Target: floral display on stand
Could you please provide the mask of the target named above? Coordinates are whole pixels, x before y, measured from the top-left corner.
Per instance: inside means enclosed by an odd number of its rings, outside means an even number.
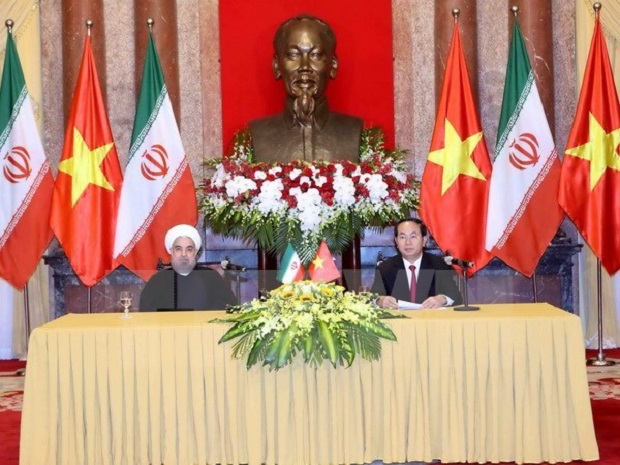
[[[222,337],[220,343],[237,339],[233,347],[233,357],[240,358],[247,356],[246,364],[248,369],[260,362],[271,369],[278,369],[291,363],[296,355],[300,354],[305,362],[317,367],[327,360],[335,367],[350,366],[358,355],[367,360],[378,360],[381,355],[381,338],[396,342],[396,337],[391,329],[382,319],[406,317],[382,309],[374,305],[375,294],[345,292],[343,287],[335,284],[309,281],[296,281],[282,286],[272,291],[267,299],[256,300],[230,308],[234,314],[227,318],[212,321],[234,324]]]
[[[283,253],[289,242],[293,245],[304,265],[308,265],[314,258],[321,242],[325,240],[330,250],[335,254],[343,252],[357,234],[362,238],[365,227],[381,228],[409,215],[409,211],[419,206],[419,182],[410,174],[405,162],[405,151],[384,149],[382,132],[379,127],[364,130],[360,147],[360,163],[318,161],[311,163],[300,160],[289,163],[253,163],[252,143],[248,131],[237,134],[233,153],[219,160],[208,162],[207,166],[212,170],[200,186],[199,203],[206,222],[214,232],[258,243],[265,251]]]

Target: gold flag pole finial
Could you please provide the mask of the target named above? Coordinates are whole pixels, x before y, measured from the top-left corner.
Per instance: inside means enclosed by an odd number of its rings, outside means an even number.
[[[519,11],[519,6],[515,5],[514,4],[511,8],[511,10],[515,18],[517,18]]]
[[[85,24],[86,24],[87,31],[87,35],[90,36],[91,34],[91,30],[93,25],[93,21],[91,20],[86,20]]]
[[[460,10],[459,8],[455,8],[452,10],[452,14],[454,18],[454,21],[457,22],[460,14]]]
[[[598,19],[599,14],[602,7],[602,4],[599,2],[597,2],[593,4],[593,10],[594,8],[596,18]]]
[[[150,32],[152,32],[153,27],[154,23],[154,20],[152,18],[148,18],[146,21],[148,27]]]
[[[10,34],[12,34],[12,30],[14,23],[11,19],[7,19],[5,22],[6,27],[7,27],[9,35]]]

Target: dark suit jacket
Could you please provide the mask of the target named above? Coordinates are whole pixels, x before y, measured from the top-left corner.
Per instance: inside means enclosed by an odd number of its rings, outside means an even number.
[[[460,304],[463,299],[456,283],[457,275],[453,268],[446,264],[442,257],[425,252],[422,256],[416,289],[416,303],[421,303],[430,296],[441,294],[449,297],[454,300],[454,304]],[[401,300],[410,301],[409,284],[402,257],[398,255],[381,262],[377,267],[371,292],[381,295],[389,295]]]

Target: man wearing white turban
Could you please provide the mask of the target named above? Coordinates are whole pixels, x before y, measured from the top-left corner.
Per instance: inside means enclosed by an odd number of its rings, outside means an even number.
[[[186,224],[180,224],[167,231],[164,241],[166,249],[171,255],[171,262],[172,270],[162,270],[152,277],[145,286],[140,299],[140,311],[169,310],[200,310],[223,309],[228,305],[234,303],[235,299],[228,285],[217,272],[211,269],[196,269],[196,261],[202,242],[200,235],[194,227]]]

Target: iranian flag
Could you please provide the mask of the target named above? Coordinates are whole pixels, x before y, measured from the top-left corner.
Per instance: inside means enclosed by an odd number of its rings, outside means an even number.
[[[305,275],[305,269],[302,264],[299,256],[292,245],[289,243],[282,258],[280,267],[276,279],[283,283],[289,283],[301,280],[303,280]]]
[[[557,201],[561,167],[549,126],[536,84],[519,24],[515,19],[506,75],[504,92],[497,137],[496,152],[490,186],[486,231],[486,249],[523,275],[530,277],[555,234],[564,216],[563,212]]]
[[[2,78],[0,85],[0,163],[2,167],[0,178],[0,276],[16,288],[22,289],[30,278],[52,236],[49,220],[53,187],[53,180],[48,161],[44,153],[26,86],[23,72],[11,31],[9,29]]]
[[[129,156],[120,202],[116,231],[114,254],[118,261],[143,279],[148,280],[156,271],[157,259],[170,256],[164,247],[164,237],[167,230],[178,224],[195,224],[197,220],[197,207],[195,187],[165,83],[159,58],[151,31],[149,34],[141,89],[135,117]]]

